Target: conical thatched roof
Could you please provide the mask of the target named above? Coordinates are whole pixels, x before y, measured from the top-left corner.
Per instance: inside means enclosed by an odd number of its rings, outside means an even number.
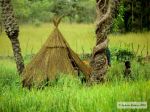
[[[60,21],[60,19],[55,19],[54,22],[55,28],[54,30],[49,37],[46,42],[30,63],[28,64],[23,72],[22,77],[23,75],[23,82],[24,86],[40,85],[41,83],[46,81],[55,79],[57,74],[60,73],[72,74],[76,74],[77,70],[81,71],[87,78],[90,74],[90,69],[83,63],[75,52],[71,49],[69,45],[66,41],[61,33],[58,28],[58,25]]]

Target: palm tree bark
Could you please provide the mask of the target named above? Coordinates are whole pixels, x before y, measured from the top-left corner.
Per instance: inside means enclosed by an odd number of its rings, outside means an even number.
[[[11,40],[11,42],[12,46],[15,59],[18,73],[21,74],[23,72],[24,68],[24,63],[23,58],[21,52],[20,44],[18,38],[9,39]]]
[[[96,45],[93,50],[93,54],[91,62],[91,65],[93,69],[91,77],[91,81],[94,82],[104,82],[105,80],[105,75],[107,71],[108,64],[107,63],[106,53],[105,51],[108,45],[108,42],[107,35],[109,31],[109,29],[112,23],[113,16],[113,12],[116,5],[118,1],[114,0],[96,0],[96,11],[97,15],[96,24],[96,32],[95,30],[96,36]]]
[[[23,58],[21,52],[20,44],[18,38],[19,31],[19,27],[17,23],[17,21],[14,14],[13,9],[11,2],[11,0],[0,0],[1,7],[2,11],[0,12],[2,12],[2,16],[3,24],[5,28],[5,31],[12,44],[12,46],[13,50],[16,63],[17,67],[18,73],[21,74],[24,68],[24,63]]]

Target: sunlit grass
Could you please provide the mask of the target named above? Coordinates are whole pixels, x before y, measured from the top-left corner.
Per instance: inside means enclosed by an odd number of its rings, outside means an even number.
[[[15,64],[14,66],[10,60],[9,62],[4,60],[5,61],[0,61],[0,112],[38,112],[93,112],[118,112],[116,111],[126,112],[126,111],[130,112],[134,111],[139,112],[149,112],[150,108],[149,106],[150,98],[150,81],[146,81],[143,79],[132,81],[119,80],[119,78],[116,82],[115,80],[102,84],[90,86],[82,85],[79,79],[70,76],[66,77],[62,77],[56,82],[52,85],[44,88],[36,90],[38,89],[32,88],[31,90],[25,89],[27,88],[22,88],[20,79],[19,75],[15,72]],[[148,103],[148,108],[143,110],[121,110],[117,109],[117,102],[121,102],[119,101],[126,102],[142,102],[147,101]],[[113,74],[120,75],[115,71],[120,71],[119,66],[122,67],[121,65],[116,64],[111,68],[110,68],[109,72],[112,76],[112,78],[114,78]],[[145,70],[147,69],[142,69]]]
[[[71,47],[75,52],[79,53],[85,52],[90,53],[95,44],[95,32],[94,34],[95,26],[92,24],[67,24],[64,23],[60,24],[60,30]],[[19,37],[23,54],[28,54],[35,53],[38,51],[49,36],[52,31],[54,27],[53,24],[42,24],[41,26],[37,27],[33,25],[21,25],[20,28],[20,33]],[[133,43],[134,47],[134,50],[137,51],[138,45],[139,43],[140,47],[138,54],[140,54],[141,51],[144,47],[144,51],[143,54],[146,54],[147,49],[146,51],[147,42],[150,43],[150,32],[145,32],[147,33],[135,33],[121,34],[117,34],[109,35],[110,43],[110,48],[119,48],[120,46],[123,48],[127,47],[127,48],[131,49],[131,47],[132,46],[128,45]],[[0,55],[6,55],[4,56],[11,55],[12,55],[11,43],[9,41],[4,32],[0,36]]]
[[[91,52],[91,49],[94,44],[94,38],[92,30],[93,30],[93,26],[91,25],[86,25],[80,24],[82,25],[72,24],[61,24],[60,27],[60,29],[65,38],[73,49],[78,52],[82,52],[82,48],[87,52]],[[25,25],[21,26],[20,31],[20,35],[19,37],[23,54],[29,54],[37,52],[41,47],[43,43],[44,43],[51,33],[54,27],[52,24],[44,24],[39,27],[37,27],[29,25]],[[4,35],[6,34],[4,32],[1,36],[0,41],[0,48],[3,48],[1,49],[0,50],[0,55],[7,55],[12,54],[11,45],[8,38]]]
[[[17,73],[15,61],[11,59],[0,59],[0,112],[63,112],[124,112],[149,112],[150,110],[149,104],[150,100],[150,78],[149,74],[150,64],[141,65],[135,61],[131,62],[132,70],[135,79],[130,81],[126,81],[123,77],[124,62],[112,62],[112,67],[108,69],[107,75],[107,79],[106,83],[90,86],[81,83],[78,78],[68,77],[62,77],[56,82],[51,86],[46,87],[38,90],[34,88],[30,90],[22,87],[21,81],[21,77]],[[61,24],[60,29],[62,33],[70,45],[73,50],[78,53],[83,53],[82,48],[86,52],[90,52],[93,47],[95,43],[94,25],[90,24],[89,25],[81,24]],[[43,24],[39,27],[35,27],[34,25],[22,25],[20,28],[20,34],[19,38],[21,43],[21,47],[24,55],[34,53],[38,51],[49,35],[53,28],[53,24]],[[113,34],[109,35],[110,43],[110,48],[120,48],[131,49],[131,46],[129,44],[133,43],[135,52],[139,43],[140,49],[138,54],[140,54],[140,50],[150,42],[150,32],[146,32],[144,33],[139,33],[117,34]],[[121,110],[117,109],[117,101],[126,101],[132,102],[134,101],[138,102],[148,101],[148,109],[144,110]],[[0,37],[0,55],[12,55],[11,43],[9,41],[4,32]],[[26,64],[30,59],[25,59]],[[144,50],[144,55],[146,52],[146,47]]]
[[[150,32],[146,32],[142,33],[138,32],[140,33],[130,33],[124,34],[114,35],[110,35],[110,48],[121,48],[130,50],[132,51],[133,49],[135,53],[136,52],[138,55],[146,55],[148,50],[149,54],[150,52]],[[132,49],[132,45],[133,43],[133,47]],[[138,51],[138,47],[139,45],[139,49]],[[142,50],[142,54],[141,53]]]

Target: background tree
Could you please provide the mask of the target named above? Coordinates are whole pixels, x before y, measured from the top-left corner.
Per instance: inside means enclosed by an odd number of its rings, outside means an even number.
[[[125,11],[124,16],[123,20],[124,19],[125,30],[126,32],[131,31],[138,32],[136,31],[150,30],[150,0],[122,0],[124,5]]]
[[[115,15],[114,16],[113,25],[112,23],[111,31],[112,33],[116,33],[121,32],[119,33],[125,32],[124,18],[125,11],[124,2],[122,1],[121,0],[118,6],[118,10],[117,10]]]
[[[62,15],[67,13],[68,14],[63,21],[66,22],[86,23],[93,23],[95,18],[95,0],[12,0],[12,3],[15,10],[14,10],[16,14],[16,18],[18,18],[19,22],[23,24],[26,23],[34,24],[38,22],[39,23],[52,21],[53,16],[56,14]],[[113,22],[113,26],[111,29],[112,32],[126,32],[135,31],[133,32],[141,31],[150,30],[150,0],[119,0],[121,1],[121,5],[119,7],[118,15],[115,16],[115,20]]]
[[[51,9],[54,14],[58,15],[67,14],[67,16],[71,23],[72,22],[79,22],[77,23],[85,22],[89,22],[93,21],[94,16],[95,18],[94,13],[95,15],[93,8],[94,10],[94,4],[91,4],[92,2],[88,0],[56,0],[54,1],[53,2],[52,7]]]
[[[1,35],[3,30],[2,27],[2,21],[1,10],[1,6],[0,8],[0,35]]]
[[[18,38],[19,31],[19,27],[17,23],[16,19],[14,15],[13,8],[11,4],[11,0],[0,0],[1,7],[2,11],[1,10],[2,14],[1,13],[2,17],[2,18],[5,29],[5,31],[12,44],[12,46],[13,50],[16,63],[17,67],[18,73],[21,74],[24,68],[23,57],[22,59],[20,44]]]
[[[69,15],[65,17],[64,21],[67,22],[89,23],[94,22],[95,16],[95,11],[94,0],[12,0],[13,5],[16,13],[16,17],[17,17],[20,23],[35,23],[36,21],[43,22],[48,22],[52,21],[53,16],[56,14],[62,15],[67,13]]]

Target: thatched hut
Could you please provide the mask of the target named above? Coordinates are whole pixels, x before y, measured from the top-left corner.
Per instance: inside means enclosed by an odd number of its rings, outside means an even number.
[[[45,43],[40,50],[35,56],[29,64],[27,65],[22,74],[23,80],[23,85],[25,86],[40,85],[44,82],[48,80],[53,80],[55,79],[57,74],[60,73],[69,74],[73,74],[77,75],[76,71],[80,71],[88,78],[90,74],[90,68],[85,65],[78,56],[70,47],[68,43],[66,41],[61,33],[58,28],[58,24],[60,23],[60,18],[54,20],[55,29],[54,30],[46,41]]]

